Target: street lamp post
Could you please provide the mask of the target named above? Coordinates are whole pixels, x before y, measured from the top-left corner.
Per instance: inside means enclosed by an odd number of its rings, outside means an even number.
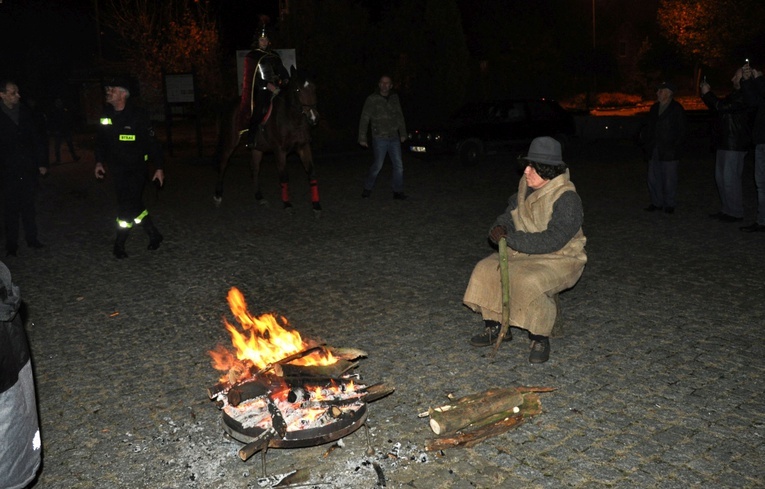
[[[597,91],[597,69],[596,44],[596,21],[595,0],[592,0],[591,4],[592,16],[592,57],[591,61],[592,79],[592,97],[595,98]]]

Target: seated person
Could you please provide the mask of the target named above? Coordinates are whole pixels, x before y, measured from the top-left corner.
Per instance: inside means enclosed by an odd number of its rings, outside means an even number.
[[[526,157],[527,165],[520,180],[517,194],[510,196],[505,213],[498,217],[488,233],[490,241],[496,244],[505,236],[508,249],[508,280],[510,296],[510,325],[528,331],[531,342],[530,363],[542,363],[548,360],[550,351],[549,337],[557,316],[556,297],[558,293],[574,286],[582,274],[587,259],[584,248],[586,240],[581,228],[583,220],[583,207],[574,185],[570,181],[568,169],[563,161],[560,142],[550,137],[540,137],[533,140]],[[502,290],[499,266],[499,255],[495,252],[478,263],[473,271],[463,299],[464,304],[474,311],[482,314],[486,328],[484,333],[470,338],[473,346],[489,346],[495,343],[500,333],[502,314]],[[503,340],[513,339],[509,329]]]

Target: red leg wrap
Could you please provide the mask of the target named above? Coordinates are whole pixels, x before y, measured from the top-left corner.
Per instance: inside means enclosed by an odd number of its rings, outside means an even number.
[[[289,184],[285,182],[280,184],[281,186],[281,193],[282,201],[285,202],[289,202],[290,198],[289,197]]]
[[[319,197],[318,184],[317,180],[311,180],[310,183],[311,199],[312,203],[318,202],[320,201]]]

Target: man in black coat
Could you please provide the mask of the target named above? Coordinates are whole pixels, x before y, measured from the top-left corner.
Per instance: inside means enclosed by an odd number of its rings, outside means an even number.
[[[47,143],[38,131],[32,110],[20,103],[21,97],[18,86],[15,82],[9,79],[0,79],[0,177],[3,192],[6,251],[8,256],[17,256],[19,232],[19,219],[23,224],[26,242],[30,248],[40,248],[44,246],[38,239],[38,232],[36,223],[35,200],[38,175],[46,175],[48,167]]]
[[[756,222],[740,228],[743,232],[765,232],[765,79],[761,70],[752,69],[748,63],[742,68],[743,76],[741,86],[748,104],[757,110],[753,128],[753,142],[755,146],[755,180],[758,197],[758,208]]]
[[[712,92],[709,84],[704,80],[699,87],[704,103],[715,113],[714,134],[714,142],[716,150],[716,164],[715,177],[721,201],[721,210],[709,216],[724,222],[738,222],[743,220],[742,177],[745,157],[751,145],[751,129],[750,125],[752,112],[746,102],[740,84],[744,71],[740,67],[732,77],[733,89],[725,98],[719,98]]]
[[[641,134],[641,142],[649,159],[648,186],[651,199],[651,203],[645,210],[651,212],[662,209],[667,213],[673,213],[675,209],[678,180],[678,166],[687,132],[687,120],[683,106],[674,99],[674,94],[677,89],[675,85],[669,82],[663,82],[657,89],[657,102],[650,108],[647,124]]]
[[[96,163],[94,171],[96,179],[103,179],[106,172],[105,165],[108,165],[114,177],[117,199],[117,235],[113,250],[115,257],[119,259],[127,258],[125,246],[129,233],[134,225],[141,224],[149,238],[148,250],[156,250],[164,238],[154,225],[150,215],[144,205],[142,196],[146,181],[147,162],[151,162],[156,169],[151,179],[161,186],[164,182],[163,161],[161,147],[156,140],[148,113],[144,110],[127,103],[130,95],[129,80],[121,78],[112,78],[105,86],[107,108],[101,119],[96,139],[95,154]]]

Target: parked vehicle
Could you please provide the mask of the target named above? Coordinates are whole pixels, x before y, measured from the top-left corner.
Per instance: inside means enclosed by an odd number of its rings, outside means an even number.
[[[408,134],[408,148],[411,153],[421,156],[457,154],[464,165],[475,165],[486,155],[502,151],[523,149],[537,136],[553,136],[564,145],[576,134],[574,117],[554,101],[547,99],[519,99],[487,102],[470,103],[461,108],[441,127],[414,130]]]

